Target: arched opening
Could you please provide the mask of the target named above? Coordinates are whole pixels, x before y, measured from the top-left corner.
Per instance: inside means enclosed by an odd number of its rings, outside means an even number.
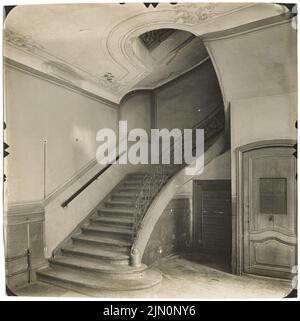
[[[122,108],[126,101],[142,90],[148,91],[149,99],[152,99],[151,108],[151,127],[156,128],[191,128],[206,117],[219,106],[223,105],[222,100],[222,95],[218,79],[215,70],[203,41],[190,32],[177,29],[167,28],[155,29],[143,33],[136,37],[132,44],[132,49],[137,57],[147,66],[147,71],[144,72],[143,77],[139,77],[136,82],[128,92],[123,97],[120,104]]]
[[[230,181],[230,163],[229,142],[225,133],[225,120],[223,99],[218,78],[203,40],[190,32],[168,28],[150,30],[139,35],[131,45],[136,57],[143,57],[143,63],[148,69],[144,77],[135,84],[132,89],[121,101],[121,108],[120,115],[122,120],[127,120],[130,128],[142,126],[148,130],[155,128],[180,129],[199,128],[203,129],[206,135],[216,138],[212,132],[212,128],[216,129],[216,133],[225,137],[223,146],[216,158],[204,173],[187,178],[176,186],[170,201],[166,206],[162,208],[157,222],[153,224],[153,231],[146,242],[142,260],[148,265],[173,251],[186,258],[188,262],[196,261],[204,265],[210,265],[226,271],[230,271],[231,239],[231,204]],[[208,138],[205,142],[205,151],[215,142]],[[173,216],[168,215],[168,207],[175,207]],[[214,169],[220,165],[225,169],[222,174]],[[211,119],[215,123],[208,126],[204,125],[207,119]],[[214,195],[219,197],[218,201],[214,202]],[[188,195],[177,198],[184,193]],[[139,235],[143,238],[144,231]]]

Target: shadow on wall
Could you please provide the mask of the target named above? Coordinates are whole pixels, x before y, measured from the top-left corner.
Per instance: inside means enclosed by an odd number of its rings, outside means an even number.
[[[142,261],[148,265],[152,264],[160,258],[182,251],[190,247],[191,206],[189,198],[183,198],[179,199],[173,199],[168,205],[159,219],[152,233],[144,253]]]

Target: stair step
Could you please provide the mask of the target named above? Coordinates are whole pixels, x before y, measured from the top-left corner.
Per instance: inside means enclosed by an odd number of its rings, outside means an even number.
[[[95,272],[103,274],[105,276],[112,278],[118,278],[122,277],[129,278],[136,278],[141,277],[146,268],[144,264],[139,267],[135,267],[120,265],[115,265],[103,262],[91,261],[87,260],[86,258],[76,257],[62,256],[57,257],[49,259],[51,266],[59,266],[72,269],[79,270]]]
[[[111,252],[117,254],[125,255],[128,256],[130,252],[130,246],[122,246],[124,247],[118,246],[108,245],[102,244],[100,245],[96,243],[88,242],[80,240],[74,240],[76,241],[72,243],[72,246],[77,247],[82,247],[90,249],[101,250],[105,251],[106,252]]]
[[[102,237],[93,235],[83,234],[80,234],[72,236],[73,243],[74,242],[78,244],[91,244],[99,246],[105,246],[105,247],[113,249],[115,251],[123,251],[121,252],[127,251],[129,252],[131,246],[131,242],[130,241],[122,240],[114,239],[116,238]]]
[[[140,193],[135,193],[127,191],[128,192],[121,191],[120,192],[116,192],[111,195],[111,199],[114,200],[123,200],[135,202],[139,194]]]
[[[37,272],[37,277],[39,281],[41,281],[60,286],[77,291],[84,294],[97,296],[100,295],[99,291],[125,291],[146,289],[152,287],[161,282],[162,278],[161,273],[151,270],[146,270],[144,273],[142,278],[134,279],[118,279],[114,281],[110,279],[106,279],[102,277],[99,277],[99,274],[90,272],[89,274],[81,271],[74,271],[61,269],[56,267],[54,268],[51,267]]]
[[[123,190],[120,188],[119,188],[111,195],[114,196],[116,195],[114,194],[123,195],[127,195],[131,197],[137,197],[139,194],[140,193],[140,189],[134,190]]]
[[[126,181],[128,179],[142,179],[148,174],[146,173],[130,173],[132,174],[128,174],[126,177]]]
[[[98,215],[105,214],[117,214],[121,216],[122,215],[130,215],[132,216],[134,212],[134,208],[111,208],[101,207],[100,209],[99,207],[97,211]]]
[[[144,179],[136,180],[138,179],[127,179],[124,181],[124,185],[127,186],[134,186],[141,187],[143,185]]]
[[[135,185],[130,185],[126,186],[123,185],[119,187],[118,190],[119,191],[123,192],[126,191],[134,191],[136,192],[140,190],[142,185],[139,186]]]
[[[130,239],[133,233],[133,230],[131,229],[126,228],[108,227],[101,226],[85,225],[87,226],[82,226],[81,228],[84,233],[94,233],[102,235],[105,234],[113,235],[115,237],[122,237],[128,239]]]
[[[97,215],[99,217],[103,217],[119,219],[123,218],[126,219],[130,219],[132,220],[134,216],[133,214],[121,214],[114,212],[116,213],[108,213],[98,212]]]
[[[100,224],[116,226],[115,225],[122,227],[121,226],[127,227],[132,227],[132,226],[134,222],[133,218],[121,217],[109,216],[111,215],[104,216],[100,215],[102,216],[97,215],[90,218],[90,222],[94,224]]]
[[[129,254],[118,252],[110,251],[106,251],[102,249],[96,247],[92,247],[76,245],[72,245],[72,246],[65,247],[61,249],[61,251],[64,255],[68,256],[72,255],[77,257],[81,257],[82,256],[92,258],[111,263],[124,264],[128,264],[129,262]]]
[[[127,207],[131,208],[134,207],[135,203],[136,202],[123,200],[120,201],[110,200],[105,202],[106,207],[110,208],[114,207],[112,208],[119,207]]]

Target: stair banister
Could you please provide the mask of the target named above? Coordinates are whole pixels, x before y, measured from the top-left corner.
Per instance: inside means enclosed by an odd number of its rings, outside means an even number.
[[[141,265],[142,255],[139,250],[135,245],[138,231],[147,211],[155,197],[157,196],[170,177],[182,168],[182,165],[175,165],[172,169],[172,175],[166,170],[167,164],[160,164],[155,166],[151,172],[145,176],[143,185],[137,196],[134,212],[134,226],[131,251],[130,252],[132,266],[137,266]],[[202,120],[192,128],[194,133],[197,129],[204,129],[204,140],[207,141],[215,136],[224,129],[224,115],[223,104],[218,104],[217,106],[209,116],[203,120]],[[172,145],[171,150],[175,147]]]

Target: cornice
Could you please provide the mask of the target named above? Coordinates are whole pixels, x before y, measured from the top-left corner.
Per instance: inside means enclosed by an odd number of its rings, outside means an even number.
[[[58,86],[63,87],[67,89],[75,92],[81,95],[101,103],[106,105],[106,106],[114,109],[118,109],[119,105],[115,103],[97,95],[79,87],[67,81],[57,78],[46,73],[42,72],[11,59],[4,56],[4,68],[17,70],[26,73],[43,80],[54,84]]]
[[[206,33],[216,31],[223,26],[236,26],[234,17],[245,17],[248,10],[250,16],[243,20],[237,19],[237,23],[241,21],[251,21],[270,15],[266,12],[266,7],[270,6],[270,14],[276,14],[281,11],[279,5],[263,4],[255,3],[239,3],[235,4],[213,3],[180,3],[172,5],[166,4],[161,4],[154,10],[139,10],[120,16],[103,26],[100,34],[95,34],[104,56],[108,58],[107,66],[108,70],[96,71],[92,68],[81,65],[74,60],[70,60],[49,47],[44,43],[38,43],[38,39],[33,39],[31,35],[22,34],[22,30],[18,31],[5,28],[3,35],[5,43],[4,50],[6,56],[14,60],[29,66],[60,80],[60,84],[89,96],[96,100],[100,97],[117,105],[123,96],[133,89],[156,89],[154,88],[137,88],[133,85],[138,83],[153,71],[151,66],[143,63],[143,60],[134,49],[133,42],[142,34],[147,31],[162,28],[171,28],[186,31],[196,36],[201,36]],[[175,74],[173,79],[178,78]],[[164,84],[160,83],[156,87]],[[94,93],[92,95],[86,93]]]
[[[200,37],[204,42],[208,42],[221,40],[239,36],[242,35],[272,27],[288,23],[290,23],[292,18],[292,14],[290,12],[286,12],[286,13],[253,22],[236,27],[216,32],[210,33],[200,36]]]
[[[193,66],[192,67],[177,75],[173,78],[171,78],[165,81],[160,82],[157,86],[149,87],[135,87],[123,96],[120,101],[120,106],[122,106],[127,99],[131,97],[135,94],[145,92],[143,93],[158,91],[164,87],[175,83],[185,76],[186,76],[190,73],[191,73],[201,65],[206,62],[210,60],[210,56],[207,56],[198,63]]]

